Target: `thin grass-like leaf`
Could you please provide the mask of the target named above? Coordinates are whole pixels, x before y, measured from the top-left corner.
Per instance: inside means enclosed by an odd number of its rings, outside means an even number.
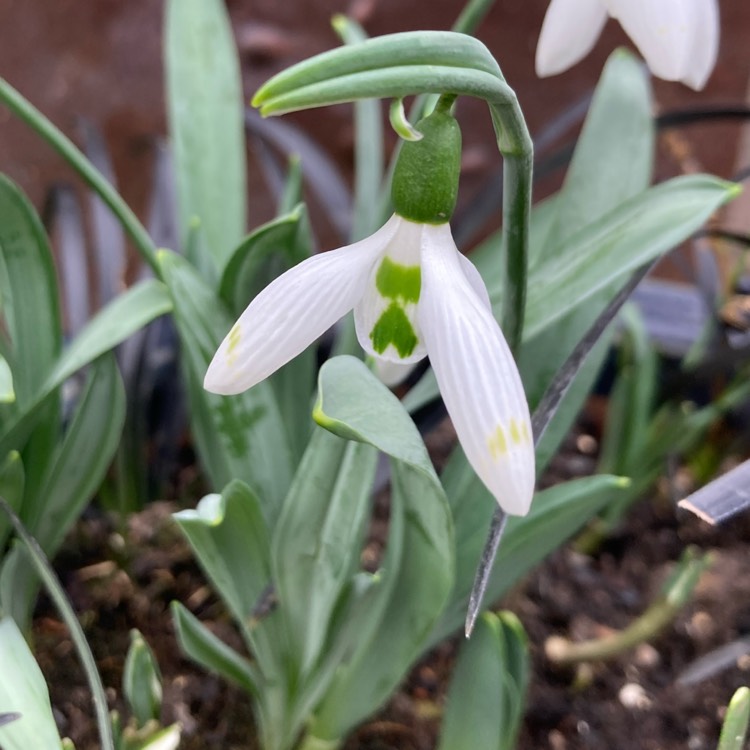
[[[2,78],[0,78],[0,101],[39,135],[74,169],[84,182],[96,192],[115,215],[145,261],[155,267],[155,247],[150,237],[131,209],[127,206],[115,189],[74,144],[50,121]]]
[[[0,510],[10,518],[15,532],[23,544],[31,562],[69,630],[70,634],[83,666],[92,695],[102,750],[115,750],[105,692],[91,651],[82,628],[68,600],[64,591],[42,549],[36,541],[27,531],[21,521],[4,498],[0,497]]]

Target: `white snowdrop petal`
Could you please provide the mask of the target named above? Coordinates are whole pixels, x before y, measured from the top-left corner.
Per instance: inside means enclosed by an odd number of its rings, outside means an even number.
[[[419,305],[419,319],[431,362],[447,409],[469,462],[503,509],[510,514],[526,515],[533,496],[535,477],[535,458],[529,411],[518,370],[498,325],[466,277],[448,225],[428,228],[422,256],[422,294]]]
[[[459,262],[464,275],[481,302],[490,312],[492,308],[491,300],[485,283],[483,278],[478,270],[471,260],[459,252]],[[499,256],[497,261],[500,262]]]
[[[375,357],[374,360],[376,373],[381,382],[389,387],[395,387],[404,381],[414,369],[417,364],[404,364],[387,360],[380,357]]]
[[[719,48],[720,24],[718,4],[716,0],[687,0],[689,19],[691,29],[688,50],[688,61],[682,78],[683,82],[696,90],[703,89],[716,63]]]
[[[623,28],[633,41],[656,76],[669,80],[678,81],[683,79],[688,69],[690,49],[692,38],[692,11],[684,0],[608,0],[603,0],[611,15],[618,19]]]
[[[536,74],[541,77],[554,75],[565,71],[586,56],[595,44],[607,19],[607,12],[601,0],[552,0],[545,15],[536,51]]]
[[[255,297],[220,345],[206,373],[204,386],[207,390],[225,395],[238,393],[251,387],[267,377],[302,351],[352,308],[361,296],[372,267],[397,228],[392,219],[372,236],[353,245],[317,255],[305,260],[276,279]]]
[[[380,257],[371,270],[362,296],[354,310],[355,326],[358,339],[363,349],[377,359],[400,364],[413,364],[426,356],[417,318],[417,304],[420,296],[421,282],[420,258],[424,232],[427,226],[394,216],[392,220],[396,222],[396,231],[384,247]]]

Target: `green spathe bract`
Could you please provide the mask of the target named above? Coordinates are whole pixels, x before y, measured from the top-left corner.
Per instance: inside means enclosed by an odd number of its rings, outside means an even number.
[[[449,221],[456,205],[460,167],[461,145],[461,135],[457,120],[448,112],[440,108],[416,124],[416,129],[425,136],[420,140],[403,143],[394,171],[392,186],[392,198],[395,212],[404,218],[418,223],[441,224]]]

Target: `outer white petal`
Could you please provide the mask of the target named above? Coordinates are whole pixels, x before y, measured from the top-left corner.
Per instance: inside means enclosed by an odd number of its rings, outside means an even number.
[[[692,51],[693,27],[695,12],[692,3],[685,0],[604,0],[612,16],[617,18],[626,32],[631,38],[656,76],[669,80],[681,80],[686,76],[691,63],[690,56]]]
[[[718,54],[720,31],[719,8],[716,0],[686,0],[689,9],[691,28],[691,39],[687,65],[681,80],[686,84],[697,90],[703,89],[715,65]]]
[[[552,0],[545,15],[536,52],[536,74],[541,77],[553,75],[563,72],[586,56],[594,46],[607,19],[607,12],[601,0]]]
[[[506,512],[518,515],[527,514],[533,496],[535,477],[535,461],[529,410],[517,368],[499,327],[467,278],[447,225],[429,228],[423,245],[422,268],[422,295],[419,305],[419,317],[424,338],[441,393],[467,458],[479,476]]]
[[[458,256],[462,271],[467,280],[483,305],[490,311],[492,310],[491,300],[483,278],[478,270],[471,260],[459,252]]]
[[[399,266],[419,269],[421,261],[421,250],[424,240],[424,233],[431,226],[410,221],[395,215],[391,220],[397,222],[397,229],[384,248],[380,261],[372,267],[364,292],[354,311],[355,323],[358,340],[363,349],[377,359],[405,365],[417,362],[426,356],[426,351],[419,327],[416,301],[404,303],[401,299],[385,297],[378,291],[377,278],[382,263],[389,261]],[[403,323],[416,338],[414,349],[406,354],[399,352],[393,344],[389,344],[387,348],[381,352],[374,349],[371,335],[382,315],[395,302],[401,310],[406,319]]]
[[[206,373],[204,387],[210,391],[223,394],[236,394],[251,387],[267,377],[302,351],[355,305],[362,295],[371,268],[397,228],[392,219],[372,236],[358,243],[311,257],[280,276],[255,297],[221,344]]]

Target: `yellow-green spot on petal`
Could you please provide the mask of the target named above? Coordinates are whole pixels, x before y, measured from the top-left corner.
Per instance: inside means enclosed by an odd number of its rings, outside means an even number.
[[[488,449],[493,460],[496,460],[503,455],[507,453],[508,449],[507,441],[503,429],[501,425],[498,425],[495,431],[490,436],[487,441]]]
[[[520,444],[522,440],[521,430],[518,424],[514,418],[511,418],[509,427],[510,435],[512,442],[516,444]]]
[[[376,279],[376,286],[381,295],[387,299],[398,300],[405,304],[418,302],[421,288],[421,266],[408,266],[397,263],[385,255],[377,272]]]
[[[227,360],[230,365],[236,358],[236,349],[239,344],[241,337],[241,328],[238,321],[232,328],[228,336],[227,355]]]

